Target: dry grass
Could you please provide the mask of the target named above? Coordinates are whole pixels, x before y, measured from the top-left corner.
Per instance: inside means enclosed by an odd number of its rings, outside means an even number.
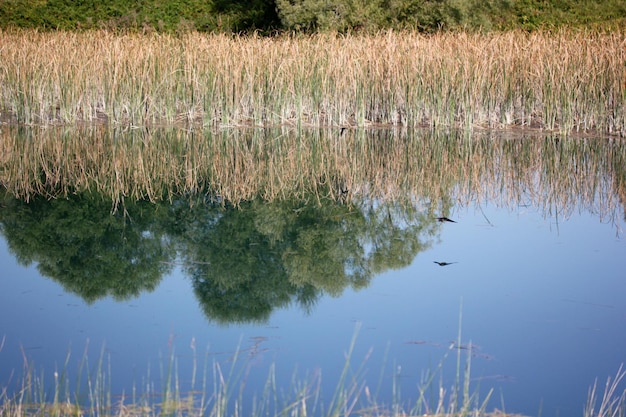
[[[183,381],[178,371],[178,360],[172,351],[167,361],[160,384],[148,375],[144,387],[133,385],[129,392],[118,397],[110,392],[111,370],[110,359],[101,354],[95,366],[90,366],[86,350],[79,362],[76,385],[69,380],[70,352],[66,357],[64,369],[53,374],[53,383],[41,373],[35,371],[34,364],[25,358],[23,374],[17,380],[17,388],[0,386],[0,417],[32,417],[39,416],[62,417],[155,417],[166,416],[175,417],[282,416],[301,417],[314,416],[335,417],[368,416],[402,417],[424,415],[443,417],[462,416],[471,417],[523,417],[498,411],[490,412],[486,411],[491,393],[482,399],[470,384],[470,354],[461,363],[461,351],[451,345],[436,369],[431,371],[431,378],[418,384],[419,400],[400,403],[401,398],[395,391],[396,380],[391,383],[395,404],[385,405],[378,404],[378,389],[369,391],[365,365],[370,354],[358,365],[352,364],[358,326],[346,355],[345,361],[330,399],[322,400],[322,373],[318,372],[303,380],[294,372],[289,389],[283,390],[277,379],[274,365],[270,366],[266,382],[256,389],[249,407],[243,396],[250,393],[245,388],[246,374],[250,371],[239,351],[224,366],[207,356],[196,356],[195,341],[192,340],[193,360],[191,381]],[[455,349],[459,370],[456,381],[450,389],[436,384],[435,377],[441,379],[441,365]],[[423,396],[424,392],[435,389],[439,395],[432,407]],[[189,391],[183,391],[183,387],[191,386]],[[1,353],[3,340],[0,340]]]
[[[494,128],[513,125],[565,130],[593,130],[626,135],[625,105],[626,89],[626,41],[623,32],[601,33],[592,31],[520,32],[485,34],[444,33],[426,36],[411,32],[386,32],[371,36],[337,36],[333,35],[262,37],[246,37],[192,33],[179,37],[155,34],[116,35],[108,32],[65,33],[39,33],[35,31],[0,31],[0,102],[4,119],[30,124],[69,123],[96,121],[127,125],[148,125],[158,123],[191,123],[205,126],[266,125],[365,126],[373,124],[413,126],[486,126]]]
[[[626,376],[626,372],[622,363],[614,378],[608,377],[602,393],[598,387],[597,379],[589,391],[588,398],[584,412],[584,417],[624,417],[626,414],[626,390],[622,386],[622,382]]]

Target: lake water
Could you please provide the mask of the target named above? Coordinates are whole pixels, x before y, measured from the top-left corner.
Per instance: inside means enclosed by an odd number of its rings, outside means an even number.
[[[212,376],[215,362],[227,373],[232,365],[237,372],[236,388],[245,383],[242,396],[245,409],[262,390],[271,372],[279,391],[289,398],[297,385],[321,376],[323,400],[332,400],[354,337],[356,341],[350,357],[351,370],[380,404],[412,408],[430,372],[437,374],[429,385],[436,392],[440,384],[449,392],[456,381],[458,351],[463,374],[471,352],[471,388],[483,398],[493,389],[488,408],[541,416],[582,415],[589,388],[597,378],[601,386],[626,360],[626,227],[624,205],[605,203],[619,200],[618,192],[599,184],[593,196],[558,204],[528,195],[513,203],[500,183],[475,183],[473,197],[450,199],[443,213],[418,202],[408,209],[378,201],[347,208],[345,204],[287,203],[282,206],[256,201],[225,209],[211,205],[128,204],[129,219],[111,212],[109,202],[80,196],[25,204],[7,197],[1,208],[0,275],[0,385],[11,387],[18,381],[26,358],[52,387],[54,370],[65,370],[73,382],[86,349],[92,369],[103,351],[110,392],[116,397],[152,382],[157,386],[166,378],[168,358],[175,357],[182,391],[190,389],[194,356],[210,365],[197,371]],[[456,222],[437,222],[438,215],[449,217]],[[599,171],[612,173],[611,167],[598,167]]]

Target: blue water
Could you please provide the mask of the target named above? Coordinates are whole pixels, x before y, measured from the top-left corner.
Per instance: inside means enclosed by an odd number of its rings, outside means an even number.
[[[89,304],[38,273],[36,265],[20,266],[2,238],[0,242],[0,337],[5,337],[0,356],[0,386],[16,382],[25,357],[48,375],[63,367],[67,352],[71,352],[70,367],[76,367],[87,347],[92,366],[103,348],[111,370],[111,391],[116,395],[142,384],[148,371],[157,380],[161,378],[160,367],[174,351],[182,381],[188,381],[193,352],[189,344],[195,343],[197,355],[229,367],[235,351],[240,350],[239,360],[248,369],[247,388],[260,391],[271,366],[275,367],[277,384],[289,392],[294,372],[297,380],[306,380],[321,372],[325,398],[329,400],[343,367],[352,337],[358,338],[351,360],[354,371],[364,362],[365,377],[372,393],[381,381],[380,402],[393,402],[392,385],[397,383],[396,400],[408,408],[417,398],[417,384],[443,360],[443,370],[433,384],[450,388],[455,382],[457,350],[449,348],[461,333],[462,343],[474,345],[471,363],[472,387],[483,396],[493,387],[492,407],[534,416],[581,415],[589,388],[597,377],[601,384],[626,361],[626,225],[622,216],[607,222],[581,209],[561,219],[532,207],[499,207],[486,203],[454,208],[450,214],[458,223],[443,223],[431,248],[418,254],[409,267],[379,274],[365,290],[346,289],[340,297],[325,296],[307,313],[295,306],[274,311],[267,323],[223,326],[209,322],[199,307],[188,278],[176,267],[153,291],[123,302],[106,298]],[[452,263],[439,267],[434,261]]]

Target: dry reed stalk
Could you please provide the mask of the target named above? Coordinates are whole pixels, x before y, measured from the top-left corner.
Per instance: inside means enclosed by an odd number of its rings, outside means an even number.
[[[347,35],[282,36],[270,38],[191,33],[178,37],[167,35],[112,34],[104,31],[80,33],[21,31],[0,31],[0,102],[6,114],[23,123],[74,123],[80,121],[106,121],[117,124],[143,125],[180,122],[215,126],[252,125],[261,126],[285,124],[322,126],[373,125],[497,127],[515,125],[564,130],[596,130],[622,135],[626,133],[624,71],[626,52],[624,34],[569,30],[556,32],[472,34],[465,33],[424,35],[412,32],[386,32],[376,35]]]
[[[39,129],[4,127],[0,129],[0,184],[12,195],[27,200],[37,195],[60,197],[73,193],[94,192],[111,199],[116,206],[126,198],[156,201],[205,193],[218,201],[235,204],[260,197],[266,200],[326,198],[345,201],[378,200],[414,201],[425,200],[439,204],[467,204],[485,199],[507,205],[531,204],[548,213],[556,207],[564,217],[580,206],[604,217],[617,216],[625,180],[626,148],[618,142],[610,143],[592,139],[564,140],[557,137],[495,137],[489,134],[468,134],[377,129],[345,131],[339,141],[337,130],[296,131],[292,130],[239,129],[201,132],[176,129],[137,129],[126,131],[101,126],[77,131],[60,127]]]

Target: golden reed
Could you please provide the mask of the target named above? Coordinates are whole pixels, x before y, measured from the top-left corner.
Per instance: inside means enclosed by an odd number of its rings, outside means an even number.
[[[9,195],[26,200],[42,195],[50,198],[63,197],[73,193],[96,193],[118,205],[126,199],[158,201],[189,196],[191,201],[204,194],[211,200],[236,205],[243,201],[255,199],[331,199],[349,202],[372,201],[396,201],[402,203],[429,201],[435,204],[468,204],[482,200],[514,206],[529,205],[548,211],[557,208],[563,217],[577,209],[588,210],[607,220],[620,214],[626,206],[626,147],[621,139],[609,140],[586,139],[562,140],[559,136],[515,135],[511,133],[444,131],[425,129],[348,129],[340,136],[339,129],[225,129],[219,130],[151,129],[128,129],[97,126],[77,128],[0,126],[0,188],[6,189]]]
[[[193,33],[177,36],[158,34],[115,34],[105,31],[77,32],[0,31],[0,120],[31,124],[68,124],[94,121],[125,125],[189,123],[204,126],[271,126],[282,125],[321,126],[365,126],[376,125],[482,127],[528,126],[569,132],[593,130],[610,134],[626,135],[626,41],[623,31],[605,32],[578,30],[476,34],[460,33],[423,34],[389,31],[374,35],[330,35],[261,37]]]

